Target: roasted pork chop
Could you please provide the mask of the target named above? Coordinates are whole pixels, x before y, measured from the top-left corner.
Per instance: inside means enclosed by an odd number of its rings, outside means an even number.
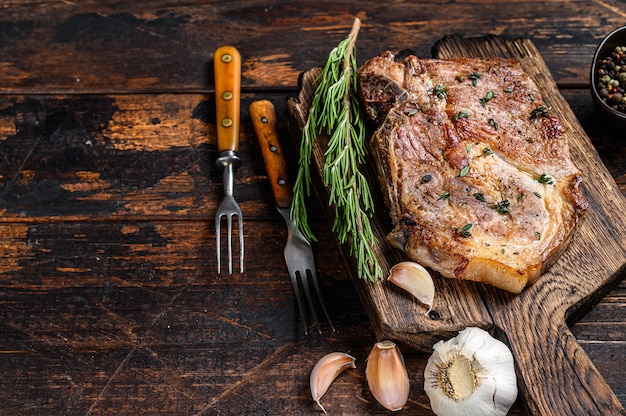
[[[446,277],[487,283],[517,294],[547,269],[567,245],[588,204],[582,192],[582,176],[571,160],[564,127],[554,113],[546,106],[536,85],[516,61],[503,59],[466,59],[450,60],[420,59],[412,54],[398,60],[390,51],[367,61],[359,72],[359,87],[366,114],[379,124],[371,141],[393,226],[387,238],[395,246],[405,251],[409,258],[439,272]]]

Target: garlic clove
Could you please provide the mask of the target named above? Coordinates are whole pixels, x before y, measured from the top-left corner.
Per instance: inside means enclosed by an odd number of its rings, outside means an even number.
[[[329,387],[339,374],[350,368],[356,368],[355,362],[355,358],[348,354],[340,352],[332,352],[321,358],[314,366],[310,375],[310,388],[313,399],[324,412],[326,415],[326,411],[320,402],[321,397],[326,393]]]
[[[409,380],[403,357],[399,349],[394,342],[386,340],[376,343],[368,356],[366,370],[366,378],[371,392],[378,402],[387,409],[393,411],[401,410],[408,400],[410,387]]]
[[[428,306],[427,315],[431,310],[433,305],[435,290],[433,280],[430,274],[424,267],[417,263],[409,261],[405,261],[395,264],[390,270],[388,280],[396,285],[412,294],[418,300],[422,303]]]
[[[515,400],[518,392],[513,357],[507,346],[480,328],[469,327],[460,332],[457,336],[447,341],[440,341],[433,346],[434,351],[427,363],[424,374],[424,390],[429,398],[432,410],[436,415],[455,416],[505,416]]]

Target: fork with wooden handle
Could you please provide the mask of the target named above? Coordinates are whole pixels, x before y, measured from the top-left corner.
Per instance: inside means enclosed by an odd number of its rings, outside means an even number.
[[[237,216],[240,253],[239,252],[240,272],[243,273],[244,246],[242,211],[233,196],[234,180],[234,171],[241,163],[238,155],[239,145],[240,95],[241,57],[237,49],[231,46],[222,46],[215,51],[214,60],[217,137],[217,146],[219,154],[216,165],[223,170],[224,197],[215,216],[217,257],[217,267],[218,275],[221,271],[221,226],[222,218],[226,218],[227,226],[228,267],[230,275],[232,272],[233,255],[232,250],[232,219]]]
[[[278,211],[286,221],[288,229],[287,243],[284,250],[284,255],[297,303],[301,320],[306,334],[308,333],[303,302],[300,292],[304,291],[313,319],[317,326],[319,334],[321,332],[320,323],[318,319],[310,286],[314,287],[320,305],[333,332],[335,331],[323,300],[316,272],[313,253],[310,243],[297,228],[294,219],[289,215],[293,197],[292,190],[287,174],[287,165],[277,132],[277,122],[273,104],[267,100],[262,100],[251,103],[249,110],[262,153],[263,158],[271,185]]]

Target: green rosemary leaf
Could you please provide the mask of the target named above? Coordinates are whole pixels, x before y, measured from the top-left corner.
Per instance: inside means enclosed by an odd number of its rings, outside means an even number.
[[[509,204],[510,204],[508,200],[504,200],[500,202],[493,205],[493,207],[496,211],[502,215],[510,214],[509,213]]]
[[[449,198],[450,196],[450,192],[446,191],[444,191],[444,192],[440,194],[438,200],[444,200]]]
[[[477,86],[478,80],[483,76],[479,73],[477,72],[473,72],[467,76],[471,81],[472,79],[472,84],[473,86]]]
[[[469,113],[466,111],[459,111],[459,112],[455,114],[454,119],[456,121],[463,118],[467,118],[469,117]]]
[[[550,185],[554,184],[554,182],[553,178],[545,174],[541,174],[541,175],[537,180],[539,183],[544,184]]]
[[[485,97],[480,99],[480,102],[483,107],[485,107],[488,102],[492,99],[493,99],[494,95],[493,90],[489,90],[486,96]]]
[[[548,110],[546,106],[541,106],[531,111],[530,119],[532,120],[536,119],[540,117],[547,117]]]
[[[482,193],[473,193],[474,197],[479,201],[483,202],[487,202],[486,199]]]
[[[471,237],[472,235],[470,231],[470,230],[472,227],[472,223],[467,223],[462,227],[458,229],[458,231],[462,236],[467,237]]]
[[[443,99],[447,98],[447,91],[444,85],[439,84],[435,87],[434,92],[434,93],[438,98]]]

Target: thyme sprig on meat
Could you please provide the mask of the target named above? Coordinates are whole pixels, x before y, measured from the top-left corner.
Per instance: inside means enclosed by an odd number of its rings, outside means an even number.
[[[334,205],[335,215],[333,230],[341,244],[350,243],[350,251],[357,261],[357,274],[365,280],[374,281],[382,278],[382,270],[378,262],[373,248],[377,239],[373,232],[370,222],[370,218],[374,211],[374,204],[367,180],[360,170],[360,166],[365,162],[366,131],[356,93],[358,69],[356,61],[355,44],[361,22],[357,17],[349,35],[332,50],[322,71],[316,81],[317,87],[309,110],[308,119],[303,129],[298,173],[294,186],[294,195],[291,214],[301,232],[312,241],[316,240],[308,224],[305,200],[310,195],[311,179],[310,174],[311,158],[316,138],[321,135],[327,135],[329,139],[322,175],[323,184],[329,188],[329,205]]]

